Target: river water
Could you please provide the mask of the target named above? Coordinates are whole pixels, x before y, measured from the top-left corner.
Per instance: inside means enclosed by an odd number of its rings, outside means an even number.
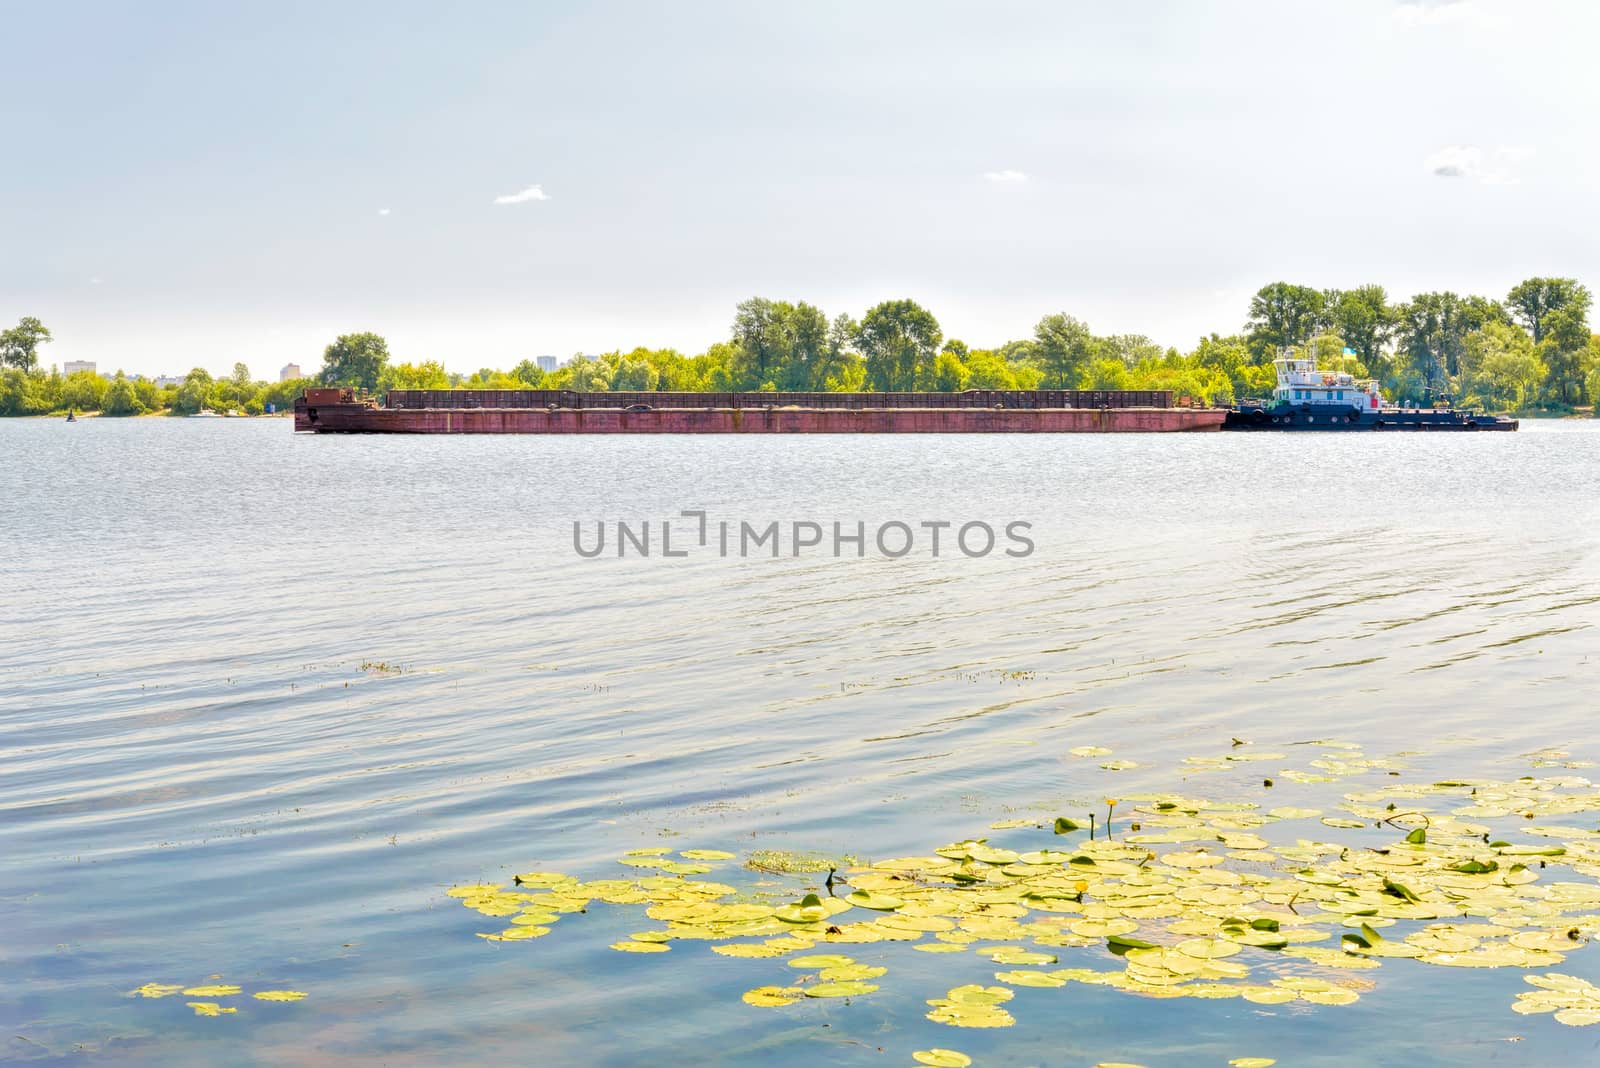
[[[637,908],[598,906],[531,942],[493,944],[445,889],[534,869],[616,879],[622,852],[646,847],[815,850],[869,857],[921,854],[1007,818],[1044,819],[1144,789],[1255,798],[1271,765],[1187,781],[1183,757],[1340,738],[1430,777],[1529,775],[1530,752],[1554,746],[1600,760],[1594,725],[1600,675],[1600,425],[1532,422],[1520,434],[991,436],[745,438],[321,437],[293,434],[286,420],[0,420],[0,1060],[103,1064],[540,1063],[910,1064],[909,1051],[943,1045],[1009,1064],[1216,1064],[1265,1049],[1284,1064],[1575,1063],[1594,1058],[1600,1033],[1509,1012],[1518,970],[1388,969],[1360,1004],[1289,1011],[1233,1001],[1150,1000],[1096,987],[1020,992],[1017,1027],[972,1032],[925,1021],[923,1000],[958,982],[993,982],[979,960],[883,950],[897,981],[869,997],[756,1010],[738,992],[771,981],[774,961],[720,958],[696,944],[649,956],[606,948],[651,923]],[[199,983],[210,977],[310,994],[293,1005],[244,1001],[235,1015],[199,1018],[179,998],[129,998],[145,982]],[[1349,787],[1280,782],[1271,804],[1325,803]],[[780,522],[780,555],[738,549],[738,525]],[[950,540],[968,522],[1000,532],[994,552],[969,557]],[[616,555],[616,522],[652,530],[651,556]],[[879,553],[872,534],[900,521],[917,539],[904,557]],[[573,523],[609,529],[607,552],[591,560],[574,551]],[[1114,772],[1066,751],[1099,744],[1139,765]],[[1558,970],[1600,981],[1600,949]],[[823,544],[792,552],[794,523],[818,525]],[[833,523],[868,539],[833,555]],[[950,522],[935,557],[921,522]],[[736,861],[707,877],[748,884]],[[661,556],[662,521],[683,557]]]

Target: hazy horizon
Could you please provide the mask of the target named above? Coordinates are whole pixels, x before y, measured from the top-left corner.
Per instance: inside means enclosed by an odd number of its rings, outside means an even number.
[[[313,372],[336,334],[381,332],[397,361],[440,360],[453,371],[649,344],[694,353],[727,336],[736,303],[752,295],[812,302],[831,315],[906,296],[930,308],[948,336],[986,347],[1029,335],[1041,315],[1065,310],[1103,333],[1140,333],[1185,350],[1206,332],[1238,330],[1253,290],[1278,278],[1328,288],[1379,282],[1396,298],[1438,288],[1498,297],[1528,275],[1560,275],[1600,284],[1600,235],[1588,176],[1599,152],[1584,123],[1600,81],[1585,52],[1600,29],[1600,9],[1576,2],[1362,0],[1299,5],[1246,0],[1225,5],[1149,4],[1136,11],[1086,5],[818,4],[799,12],[743,6],[358,4],[220,8],[198,3],[7,5],[13,85],[0,116],[27,159],[0,172],[0,326],[36,315],[56,334],[40,364],[80,360],[149,375],[247,363],[260,379],[292,361]]]

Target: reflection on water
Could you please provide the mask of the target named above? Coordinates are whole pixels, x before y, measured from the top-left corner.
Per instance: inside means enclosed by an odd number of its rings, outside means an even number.
[[[7,472],[0,521],[0,891],[8,921],[0,937],[7,1058],[77,1059],[79,1043],[115,1063],[481,1062],[538,1053],[557,1063],[634,1063],[644,1058],[892,1064],[929,1045],[1005,1050],[1020,1063],[1160,1062],[1251,1055],[1243,1036],[1269,1035],[1301,1063],[1343,1063],[1327,1035],[1359,1035],[1458,1063],[1490,1062],[1518,1035],[1517,1055],[1572,1059],[1593,1037],[1508,1012],[1516,974],[1451,975],[1461,997],[1423,1002],[1425,979],[1384,976],[1380,996],[1309,1014],[1079,992],[977,1042],[921,1019],[952,965],[920,952],[895,965],[896,996],[764,1013],[738,1004],[742,964],[701,952],[638,958],[604,948],[639,922],[611,909],[529,944],[481,944],[443,888],[545,867],[603,878],[629,847],[803,848],[888,856],[1129,791],[1183,788],[1181,758],[1240,737],[1268,745],[1339,736],[1438,776],[1527,774],[1529,750],[1559,744],[1591,759],[1600,612],[1600,436],[1588,424],[1533,424],[1517,435],[812,438],[794,439],[296,438],[284,421],[0,421]],[[1031,557],[578,559],[571,522],[661,520],[689,508],[738,522],[1032,521]],[[174,999],[135,1002],[120,995],[150,980],[194,982],[216,972],[250,986],[310,990],[311,999],[201,1020]],[[1063,756],[1085,742],[1108,746],[1142,766],[1114,773]],[[1337,788],[1279,783],[1286,805],[1337,799]],[[1260,788],[1260,769],[1205,782],[1211,793]],[[1580,953],[1563,970],[1600,979]]]

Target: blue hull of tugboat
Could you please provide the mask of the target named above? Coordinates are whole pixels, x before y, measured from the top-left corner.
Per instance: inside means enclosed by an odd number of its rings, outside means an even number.
[[[1223,430],[1275,431],[1516,431],[1518,420],[1455,409],[1394,409],[1321,411],[1303,406],[1253,406],[1230,409],[1223,424]]]

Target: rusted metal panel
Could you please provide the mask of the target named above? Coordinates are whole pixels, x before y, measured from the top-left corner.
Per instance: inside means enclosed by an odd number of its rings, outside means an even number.
[[[392,390],[387,396],[386,407],[404,410],[448,409],[452,410],[549,408],[611,410],[642,406],[653,409],[814,410],[901,410],[992,409],[1015,410],[1129,408],[1171,408],[1171,391],[1051,390],[977,390],[960,393],[688,393],[627,391],[590,393],[562,390],[447,390]]]

